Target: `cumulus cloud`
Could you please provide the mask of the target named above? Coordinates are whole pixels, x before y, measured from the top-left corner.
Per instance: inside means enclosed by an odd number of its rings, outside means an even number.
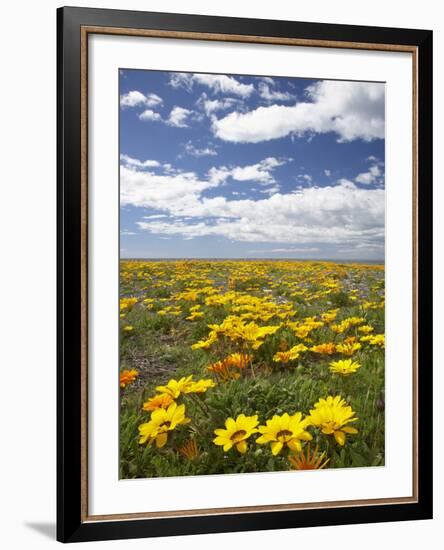
[[[125,154],[120,154],[120,161],[124,164],[131,167],[146,168],[151,168],[161,166],[159,162],[155,160],[148,160],[142,161],[138,159],[133,158]]]
[[[139,119],[143,121],[158,121],[173,127],[180,128],[184,128],[188,127],[187,121],[189,117],[194,111],[178,106],[174,106],[170,113],[168,117],[164,119],[160,114],[156,112],[151,109],[147,109],[138,115]]]
[[[259,163],[242,167],[236,167],[232,169],[231,174],[232,178],[238,181],[246,181],[250,180],[259,182],[260,183],[274,183],[275,180],[271,173],[273,169],[285,163],[286,161],[272,157],[268,157]]]
[[[212,147],[207,147],[199,148],[194,146],[191,141],[189,141],[185,144],[184,148],[186,153],[191,156],[199,158],[199,157],[210,156],[217,156],[217,152],[216,150],[211,148]]]
[[[295,96],[287,92],[281,92],[277,90],[272,89],[269,84],[264,82],[260,82],[258,86],[259,94],[261,98],[269,102],[278,101],[291,101],[295,100]]]
[[[191,73],[186,73],[174,72],[170,74],[169,85],[174,88],[183,88],[190,92],[192,91],[193,85],[193,78]]]
[[[147,106],[157,106],[162,104],[163,102],[162,98],[157,95],[153,93],[151,93],[146,96],[146,100],[145,102]]]
[[[209,116],[213,113],[219,111],[227,110],[237,108],[242,108],[244,104],[243,100],[235,98],[229,97],[225,97],[217,99],[209,99],[207,94],[204,92],[199,98],[195,104],[204,111],[207,116]]]
[[[183,172],[167,174],[158,174],[151,171],[142,171],[134,169],[125,165],[120,165],[120,201],[122,207],[129,205],[140,207],[147,207],[180,215],[184,211],[195,209],[199,204],[199,199],[201,192],[213,186],[209,180],[200,180],[194,172]]]
[[[277,184],[270,187],[263,189],[262,188],[259,192],[263,194],[267,194],[271,196],[272,195],[279,192],[280,190],[280,186]]]
[[[382,182],[383,176],[383,172],[378,164],[371,165],[367,172],[360,173],[355,179],[355,181],[362,184],[369,185]]]
[[[279,159],[272,157],[268,157],[257,163],[252,165],[229,167],[222,166],[217,168],[213,167],[209,170],[208,174],[212,182],[217,185],[225,181],[230,177],[234,180],[239,181],[254,181],[263,184],[270,184],[275,182],[272,172],[275,168],[284,164],[291,159]]]
[[[384,237],[384,190],[375,188],[359,188],[347,180],[342,180],[337,184],[325,187],[309,187],[293,193],[276,193],[269,197],[257,200],[240,198],[230,200],[225,196],[207,197],[204,192],[221,184],[210,177],[203,179],[193,172],[181,172],[161,175],[121,165],[121,204],[150,208],[161,213],[149,218],[142,218],[137,224],[140,229],[162,236],[180,236],[187,239],[203,236],[217,236],[243,242],[254,242],[285,243],[296,246],[308,244],[343,242],[352,247],[363,242],[380,247]],[[168,220],[158,217],[163,215],[168,216]]]
[[[297,244],[346,242],[351,244],[358,243],[365,239],[372,241],[384,239],[384,193],[378,190],[358,190],[338,186],[330,188],[307,189],[300,195],[276,194],[266,199],[254,201],[250,199],[243,199],[230,201],[223,197],[203,198],[189,209],[180,208],[182,213],[202,218],[212,218],[189,223],[176,218],[167,222],[160,221],[148,222],[144,221],[138,222],[140,228],[156,234],[177,235],[187,238],[193,238],[201,236],[221,236],[232,240],[244,242],[269,242]]]
[[[192,111],[182,107],[176,106],[171,110],[169,117],[166,122],[169,126],[179,127],[183,128],[188,126],[186,123],[189,115],[193,112]]]
[[[321,81],[306,89],[307,101],[299,102],[292,106],[278,105],[262,106],[245,113],[233,112],[219,119],[213,114],[212,130],[215,136],[225,141],[247,143],[256,143],[284,137],[291,134],[300,136],[306,133],[322,133],[333,132],[337,134],[338,140],[343,142],[361,139],[368,141],[384,138],[384,103],[385,89],[383,84],[373,83],[329,81]]]
[[[140,120],[145,121],[161,121],[162,119],[159,113],[157,113],[150,109],[146,109],[141,113],[138,116]]]
[[[176,88],[181,87],[191,91],[195,83],[209,88],[212,92],[217,93],[230,94],[246,98],[250,96],[254,91],[254,86],[251,84],[244,84],[233,77],[225,75],[202,74],[194,73],[171,73],[169,82],[172,87]]]
[[[129,107],[134,107],[141,106],[154,107],[162,104],[163,102],[162,98],[155,94],[151,93],[145,95],[139,91],[134,90],[120,96],[120,104],[122,108]]]

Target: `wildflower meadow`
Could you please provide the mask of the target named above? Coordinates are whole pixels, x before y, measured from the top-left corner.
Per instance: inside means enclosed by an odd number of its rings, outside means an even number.
[[[172,260],[168,261],[122,260],[120,266],[120,478],[135,478],[380,466],[384,465],[384,266],[379,264],[338,263],[322,261],[260,260]]]

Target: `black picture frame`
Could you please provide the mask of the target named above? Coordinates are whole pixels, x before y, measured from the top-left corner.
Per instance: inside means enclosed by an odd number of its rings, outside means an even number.
[[[432,102],[432,31],[271,20],[247,19],[193,15],[65,7],[57,10],[57,113],[58,245],[58,316],[57,341],[58,345],[57,418],[58,485],[57,490],[57,540],[70,542],[257,530],[424,519],[432,518]],[[82,269],[88,269],[82,262],[82,182],[81,65],[81,29],[86,26],[128,29],[152,29],[164,31],[238,35],[381,45],[403,45],[415,48],[417,53],[417,242],[416,257],[418,266],[416,291],[417,301],[417,353],[419,360],[417,379],[417,427],[418,489],[416,502],[292,510],[285,510],[151,518],[89,521],[82,511],[82,489],[85,485],[81,451],[84,428],[82,417],[85,396],[82,390],[81,367],[85,336],[82,330]]]

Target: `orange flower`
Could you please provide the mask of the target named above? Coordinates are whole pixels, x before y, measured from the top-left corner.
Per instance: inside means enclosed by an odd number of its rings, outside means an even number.
[[[207,367],[208,371],[213,373],[217,376],[224,381],[232,380],[240,378],[240,374],[238,371],[231,369],[229,365],[224,361],[218,361]]]
[[[290,362],[293,358],[293,355],[291,351],[278,351],[273,357],[273,361],[278,362],[286,363]]]
[[[309,350],[315,353],[330,355],[335,353],[336,349],[336,345],[332,342],[328,343],[324,343],[314,346],[313,345]]]
[[[237,379],[240,377],[240,373],[232,369],[245,369],[249,364],[252,358],[251,355],[243,353],[233,353],[221,361],[218,361],[207,367],[207,370],[215,374],[225,381],[232,379]]]
[[[137,370],[133,369],[131,370],[125,370],[120,373],[120,386],[121,388],[125,388],[128,384],[132,383],[137,378],[139,374]]]
[[[148,411],[152,411],[160,408],[167,409],[170,404],[174,401],[172,397],[168,394],[158,394],[151,398],[143,404],[143,410]]]
[[[324,460],[326,453],[325,451],[318,456],[318,445],[311,454],[310,448],[310,444],[308,444],[307,449],[305,455],[303,451],[297,454],[290,454],[288,458],[291,464],[291,469],[296,470],[310,470],[321,469],[325,468],[328,463],[330,459]]]
[[[179,453],[186,458],[191,461],[195,460],[198,457],[199,453],[199,448],[195,440],[190,438],[187,442],[178,449]]]
[[[224,362],[228,366],[232,366],[236,367],[240,369],[244,369],[248,365],[251,360],[251,355],[240,353],[233,353],[224,360]]]

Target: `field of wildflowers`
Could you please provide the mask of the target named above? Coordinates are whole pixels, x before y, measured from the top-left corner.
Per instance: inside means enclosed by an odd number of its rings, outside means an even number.
[[[376,466],[384,465],[384,266],[313,261],[240,261],[232,260],[146,261],[126,260],[121,262],[120,283],[120,478],[137,478],[249,472]]]

